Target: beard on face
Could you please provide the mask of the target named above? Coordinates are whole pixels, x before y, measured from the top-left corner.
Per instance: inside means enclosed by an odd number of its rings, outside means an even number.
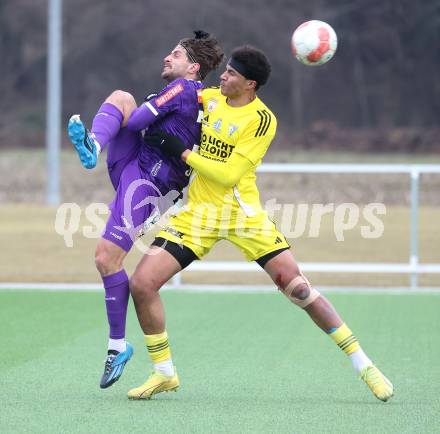
[[[174,79],[174,74],[171,68],[169,67],[164,67],[163,71],[162,69],[161,77],[169,82],[173,81]]]

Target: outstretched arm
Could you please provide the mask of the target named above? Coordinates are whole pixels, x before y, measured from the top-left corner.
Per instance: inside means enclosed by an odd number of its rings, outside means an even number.
[[[171,83],[158,94],[153,94],[147,97],[146,101],[132,112],[128,120],[127,128],[132,131],[140,131],[146,129],[158,119],[170,113],[181,109],[181,99],[182,95],[185,91],[185,80],[179,79]]]
[[[226,187],[231,187],[235,185],[245,173],[253,167],[254,163],[242,154],[235,151],[230,156],[227,161],[220,161],[212,160],[203,157],[197,153],[187,149],[186,145],[177,137],[163,131],[158,132],[145,136],[149,144],[160,147],[167,154],[177,158],[180,158],[205,177]]]
[[[232,187],[237,184],[246,172],[250,170],[253,165],[252,162],[245,157],[235,152],[230,155],[229,159],[225,162],[207,159],[196,153],[189,150],[185,150],[182,155],[182,160],[202,175],[207,178],[225,187]]]

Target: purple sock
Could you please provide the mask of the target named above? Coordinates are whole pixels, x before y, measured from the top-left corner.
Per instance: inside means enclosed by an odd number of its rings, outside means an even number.
[[[124,269],[116,273],[102,278],[103,280],[105,291],[105,298],[107,314],[110,330],[109,337],[112,339],[123,339],[125,336],[125,330],[127,310],[129,295],[129,279]]]
[[[110,140],[114,138],[120,130],[123,119],[123,115],[117,107],[110,103],[103,103],[95,116],[93,120],[91,132],[93,133],[96,140],[101,146],[101,150],[103,150]]]

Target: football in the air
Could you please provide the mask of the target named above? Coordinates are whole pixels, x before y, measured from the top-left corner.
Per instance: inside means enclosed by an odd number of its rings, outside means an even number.
[[[322,65],[330,60],[333,56],[337,48],[337,37],[335,32],[331,26],[325,22],[317,20],[312,20],[303,23],[294,31],[291,42],[292,52],[299,61],[305,65],[312,66]]]

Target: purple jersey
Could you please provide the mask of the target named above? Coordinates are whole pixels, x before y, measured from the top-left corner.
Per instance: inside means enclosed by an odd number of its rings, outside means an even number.
[[[132,113],[127,124],[127,128],[132,131],[140,131],[146,129],[150,132],[161,130],[176,136],[191,149],[200,143],[201,123],[203,108],[198,90],[202,88],[202,83],[193,80],[177,79],[172,82],[159,93],[146,101]],[[140,169],[150,176],[162,191],[181,190],[188,184],[189,176],[189,167],[179,158],[169,156],[163,153],[161,149],[144,143],[140,150],[138,158]]]

